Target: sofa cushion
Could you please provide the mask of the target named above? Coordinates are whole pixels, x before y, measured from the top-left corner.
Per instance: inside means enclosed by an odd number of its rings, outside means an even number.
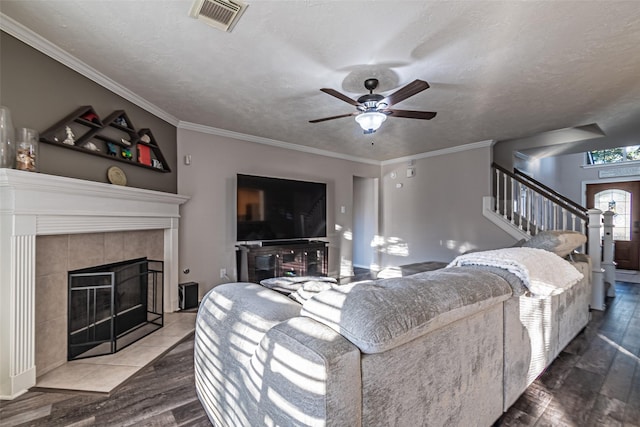
[[[279,277],[264,279],[260,281],[260,284],[265,287],[285,294],[289,294],[298,290],[306,283],[312,282],[317,283],[337,283],[337,279],[331,277],[319,276],[293,276],[289,277]]]
[[[586,236],[580,232],[574,231],[552,230],[547,230],[534,235],[531,239],[523,243],[521,247],[526,247],[542,249],[552,252],[561,257],[565,257],[575,249],[586,243]]]
[[[502,277],[477,267],[458,267],[421,273],[405,277],[362,282],[350,285],[338,286],[320,293],[304,303],[300,314],[325,324],[341,334],[365,353],[379,353],[408,342],[433,330],[506,300],[511,294],[511,287]]]

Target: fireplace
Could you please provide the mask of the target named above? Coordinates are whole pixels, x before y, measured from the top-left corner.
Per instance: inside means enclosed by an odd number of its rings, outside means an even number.
[[[43,351],[43,344],[51,344],[56,350],[61,345],[62,355],[54,354],[55,363],[49,364],[43,369],[52,369],[66,359],[66,280],[68,271],[111,262],[118,262],[143,256],[164,261],[163,307],[165,313],[178,310],[178,244],[179,206],[187,201],[190,197],[168,193],[17,170],[0,168],[0,296],[0,399],[13,399],[36,384],[36,374],[41,375],[43,371],[36,372],[36,355]],[[36,238],[68,247],[68,251],[54,251],[53,262],[49,259],[43,264],[54,266],[67,265],[62,274],[62,299],[44,307],[57,309],[45,311],[54,320],[36,324],[38,305],[37,293],[42,296],[42,289],[51,288],[53,283],[39,283],[36,277],[36,265],[45,260],[36,258]],[[162,236],[162,247],[159,255],[139,254],[139,250],[121,258],[112,254],[123,254],[136,243],[117,244],[125,251],[114,251],[113,243],[123,235],[156,231]],[[74,243],[83,235],[93,241],[105,236],[100,245],[105,251],[100,255]],[[42,343],[37,338],[39,332],[45,336]],[[61,320],[57,312],[64,309],[64,316]],[[51,277],[58,284],[59,276]],[[38,244],[38,253],[42,245]]]
[[[72,360],[114,353],[146,336],[163,326],[163,262],[150,260],[146,257],[71,271],[68,274],[68,346],[67,359]]]

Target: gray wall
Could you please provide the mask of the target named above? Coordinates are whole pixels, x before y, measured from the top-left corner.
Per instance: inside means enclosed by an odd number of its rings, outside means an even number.
[[[380,248],[383,267],[400,265],[424,261],[450,261],[459,254],[472,249],[491,249],[514,244],[514,239],[486,219],[482,213],[482,197],[491,195],[491,146],[419,159],[412,165],[401,163],[384,166],[382,180],[382,236],[385,242]],[[406,172],[408,168],[415,168],[415,177],[408,178]],[[392,177],[393,171],[397,177]]]
[[[628,164],[600,166],[590,166],[584,167],[585,159],[584,153],[579,154],[573,154],[551,157],[531,162],[530,170],[534,171],[534,178],[574,201],[581,204],[585,203],[584,184],[589,183],[620,181],[635,181],[640,180],[640,175],[625,176],[610,178],[599,178],[599,170],[614,171],[618,171],[628,168]],[[549,173],[551,169],[555,173]]]
[[[352,272],[353,194],[353,176],[376,178],[380,175],[380,166],[344,160],[218,136],[185,129],[178,129],[178,153],[180,160],[186,155],[191,155],[191,165],[180,165],[178,169],[178,189],[180,194],[191,196],[190,200],[181,207],[179,247],[180,255],[180,282],[194,281],[199,283],[201,296],[214,286],[234,279],[235,257],[235,182],[237,173],[241,173],[327,183],[327,229],[329,245],[329,275],[349,276]],[[230,279],[220,279],[220,268],[226,268]],[[185,267],[190,270],[189,274],[184,273]],[[346,211],[341,211],[343,205]]]
[[[80,106],[91,104],[102,118],[117,109],[125,110],[137,128],[150,128],[173,172],[164,174],[42,143],[39,164],[42,173],[106,182],[106,169],[115,164],[126,172],[130,186],[189,195],[193,198],[182,207],[180,225],[180,282],[196,281],[201,283],[201,294],[216,284],[228,281],[219,277],[220,268],[226,268],[231,277],[235,267],[234,230],[235,199],[234,186],[236,172],[326,182],[329,190],[328,212],[330,251],[330,274],[346,276],[351,273],[353,263],[354,177],[380,178],[380,234],[384,242],[378,249],[382,255],[380,267],[393,266],[428,260],[447,261],[467,249],[500,247],[512,243],[513,239],[482,217],[482,197],[490,194],[491,147],[429,157],[415,161],[416,177],[406,178],[406,164],[400,163],[379,166],[321,156],[179,129],[10,36],[1,32],[0,101],[11,110],[15,127],[31,127],[41,132]],[[176,162],[190,153],[194,162],[189,166]],[[389,178],[392,171],[397,171],[397,179]],[[191,274],[183,274],[183,268],[190,268]],[[396,188],[396,183],[403,183],[402,188]]]
[[[144,110],[58,62],[5,33],[0,31],[0,103],[11,110],[14,127],[27,127],[42,132],[82,105],[91,105],[102,119],[115,110],[124,110],[137,129],[144,128],[150,129],[171,169],[172,173],[163,173],[47,144],[41,142],[38,164],[41,173],[70,177],[100,182],[108,182],[106,175],[108,167],[116,165],[126,173],[129,186],[173,193],[177,192],[176,127]]]

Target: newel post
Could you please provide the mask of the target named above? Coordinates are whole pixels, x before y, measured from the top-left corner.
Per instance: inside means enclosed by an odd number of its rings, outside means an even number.
[[[588,209],[589,220],[588,231],[588,249],[592,264],[592,287],[591,308],[597,310],[605,311],[605,290],[603,272],[601,265],[602,253],[601,241],[602,211],[598,209]]]
[[[614,253],[615,243],[613,237],[613,219],[615,214],[611,211],[607,211],[603,213],[604,219],[603,255],[602,266],[604,270],[604,280],[606,287],[606,295],[609,297],[615,297],[615,287],[616,265],[614,261]]]

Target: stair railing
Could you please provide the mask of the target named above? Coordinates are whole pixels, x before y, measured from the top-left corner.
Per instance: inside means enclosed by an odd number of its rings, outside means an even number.
[[[494,163],[492,167],[493,173],[493,206],[485,205],[491,212],[492,216],[499,216],[501,224],[507,223],[509,229],[514,230],[516,235],[531,236],[542,230],[569,230],[581,232],[587,236],[587,243],[581,250],[591,258],[592,275],[591,309],[602,310],[606,309],[605,296],[615,296],[615,263],[613,259],[613,212],[604,213],[598,209],[586,209],[518,170],[511,172]],[[605,220],[604,235],[602,235],[603,227],[603,216]]]
[[[541,189],[542,192],[553,196],[556,200],[561,200],[568,205],[571,206],[577,210],[583,212],[584,215],[587,216],[587,209],[581,205],[568,198],[552,189],[541,182],[537,180],[516,168],[514,168],[514,174],[520,177],[531,184],[535,187]]]
[[[532,236],[540,231],[553,229],[577,231],[586,234],[588,221],[587,210],[583,207],[558,193],[541,183],[521,173],[514,173],[494,163],[492,167],[494,174],[494,186],[495,212],[525,233]]]

